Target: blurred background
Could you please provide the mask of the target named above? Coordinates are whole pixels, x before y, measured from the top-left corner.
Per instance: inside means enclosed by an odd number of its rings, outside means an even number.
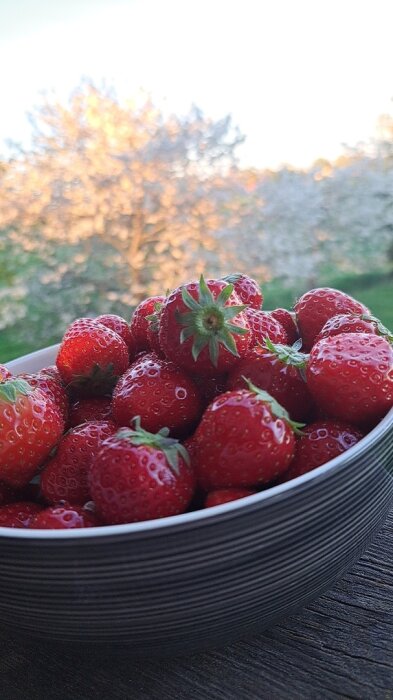
[[[240,270],[256,277],[263,287],[266,308],[290,307],[297,295],[316,285],[337,286],[364,302],[389,326],[393,328],[393,44],[391,37],[393,14],[392,0],[297,0],[185,1],[175,0],[18,0],[0,5],[0,85],[2,100],[0,115],[0,362],[60,340],[66,325],[77,316],[113,312],[129,319],[133,308],[144,296],[163,292],[203,272],[209,277]]]

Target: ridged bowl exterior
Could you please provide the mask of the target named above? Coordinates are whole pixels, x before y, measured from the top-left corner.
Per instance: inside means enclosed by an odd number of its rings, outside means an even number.
[[[45,639],[128,645],[139,654],[192,652],[210,645],[225,644],[242,635],[271,625],[320,594],[353,565],[382,525],[393,503],[393,409],[368,436],[348,452],[306,475],[253,496],[214,508],[150,522],[73,531],[40,531],[0,528],[0,612],[3,623]],[[54,361],[55,349],[50,348],[9,364],[14,371],[33,371]]]

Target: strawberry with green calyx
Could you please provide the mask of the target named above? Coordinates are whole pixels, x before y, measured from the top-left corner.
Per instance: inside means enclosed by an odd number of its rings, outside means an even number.
[[[248,385],[245,376],[256,386],[266,391],[278,401],[288,412],[292,419],[296,421],[307,421],[312,415],[314,408],[314,403],[305,381],[305,371],[308,355],[300,352],[301,340],[297,341],[293,346],[272,343],[269,338],[265,338],[264,344],[251,349],[246,354],[237,364],[230,373],[227,382],[227,388],[231,390],[244,388]]]
[[[250,339],[248,324],[244,313],[245,305],[241,304],[238,296],[233,290],[233,286],[220,280],[206,280],[201,276],[199,283],[195,282],[180,286],[167,297],[161,309],[159,338],[161,347],[167,357],[188,371],[204,376],[223,374],[243,356],[249,345]]]
[[[48,374],[44,373],[40,371],[40,372],[30,374],[26,373],[22,373],[17,376],[27,381],[31,387],[38,387],[47,397],[53,401],[60,411],[65,423],[67,422],[69,409],[69,398],[65,388],[61,382]]]
[[[56,364],[64,383],[69,386],[75,394],[85,396],[106,395],[111,393],[120,375],[127,369],[129,362],[129,355],[127,346],[123,339],[114,331],[90,318],[81,318],[74,321],[67,330],[63,338],[56,360]]]
[[[363,433],[357,428],[347,423],[334,420],[321,420],[310,424],[303,430],[300,439],[297,441],[294,458],[288,470],[280,481],[285,482],[310,471],[325,463],[354,446],[357,442],[363,438]]]
[[[160,344],[159,339],[160,315],[162,307],[162,301],[154,301],[154,308],[153,312],[146,317],[148,321],[147,336],[151,349],[159,355],[163,355]]]
[[[24,379],[12,378],[0,384],[0,480],[13,487],[22,487],[29,483],[60,438],[64,428],[64,421],[55,403],[50,399],[38,388],[33,388]]]
[[[315,340],[315,344],[321,339],[334,336],[343,333],[366,333],[375,335],[379,335],[385,338],[388,342],[393,343],[393,335],[382,323],[378,318],[369,314],[340,314],[329,319],[324,325]]]
[[[88,470],[100,448],[103,441],[115,433],[117,428],[110,420],[86,422],[71,429],[63,436],[57,447],[56,453],[45,465],[40,477],[41,494],[47,503],[55,504],[61,501],[66,501],[70,503],[83,505],[89,498],[88,481]]]
[[[329,417],[336,418],[367,429],[374,426],[388,411],[393,405],[393,347],[385,338],[374,334],[358,333],[341,333],[341,334],[321,339],[312,348],[306,370],[307,384],[318,408]]]
[[[158,432],[165,424],[173,437],[185,437],[195,428],[203,412],[203,404],[199,389],[193,379],[181,368],[174,363],[160,357],[153,353],[147,353],[140,360],[136,360],[122,376],[119,380],[114,391],[112,402],[112,413],[114,421],[120,426],[127,426],[131,425],[135,415],[139,415],[143,426],[152,433]]]
[[[135,417],[133,428],[122,428],[112,437],[105,440],[89,471],[89,485],[91,497],[95,504],[97,514],[106,524],[115,524],[141,521],[174,515],[185,511],[192,498],[195,487],[195,476],[190,466],[187,452],[183,445],[173,438],[168,437],[169,432],[167,428],[162,428],[157,434],[150,433],[141,427],[139,417]]]
[[[261,309],[263,302],[263,295],[259,284],[252,278],[242,273],[232,273],[221,278],[229,284],[233,284],[235,293],[238,295],[242,303],[252,308]]]
[[[294,305],[294,310],[296,314],[297,323],[303,342],[303,349],[309,351],[312,347],[318,334],[326,322],[331,318],[339,314],[369,314],[369,310],[365,306],[349,295],[339,290],[332,288],[325,287],[323,288],[316,288],[309,291],[302,295]]]
[[[132,315],[130,323],[131,332],[135,341],[136,349],[136,354],[141,351],[149,351],[151,348],[149,337],[149,317],[155,313],[157,305],[164,303],[165,297],[161,295],[145,298],[135,309]]]
[[[295,434],[303,424],[291,421],[287,412],[272,396],[248,382],[248,390],[242,389],[226,392],[213,401],[206,410],[193,437],[193,454],[198,483],[206,491],[224,488],[241,487],[250,487],[271,482],[286,471],[293,457],[295,448]]]
[[[292,313],[287,310],[283,308],[277,308],[270,312],[271,316],[279,322],[284,329],[287,335],[287,342],[289,345],[293,345],[299,337],[299,331],[296,324],[295,315],[292,311]]]
[[[288,343],[287,333],[279,321],[269,312],[249,308],[245,312],[251,335],[250,342],[250,347],[253,347],[264,342],[265,337],[269,337],[272,342],[285,344]]]
[[[123,339],[127,346],[129,351],[130,360],[132,360],[136,353],[136,345],[129,325],[125,319],[115,314],[103,314],[95,318],[95,321],[109,328],[118,334]]]

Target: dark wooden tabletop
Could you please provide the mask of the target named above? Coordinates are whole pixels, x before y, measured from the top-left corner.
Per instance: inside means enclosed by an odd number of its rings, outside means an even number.
[[[307,698],[326,700],[330,698],[393,699],[393,513],[380,535],[357,566],[329,592],[298,614],[272,629],[257,636],[216,651],[183,658],[160,660],[135,660],[124,654],[108,657],[94,650],[84,651],[44,646],[37,642],[21,641],[8,631],[0,632],[0,700],[110,700],[115,699],[140,700],[263,700]]]

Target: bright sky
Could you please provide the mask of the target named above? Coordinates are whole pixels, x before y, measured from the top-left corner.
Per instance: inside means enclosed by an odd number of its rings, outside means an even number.
[[[175,111],[186,112],[193,101],[211,116],[218,118],[229,112],[247,138],[240,155],[243,164],[274,168],[285,162],[298,166],[307,166],[318,157],[335,158],[342,150],[342,143],[354,144],[373,135],[379,114],[392,111],[393,83],[393,0],[0,0],[0,143],[9,138],[26,141],[30,130],[25,114],[39,99],[39,91],[53,89],[64,99],[84,75],[114,84],[120,96],[130,97],[140,88],[148,90],[158,102]]]

